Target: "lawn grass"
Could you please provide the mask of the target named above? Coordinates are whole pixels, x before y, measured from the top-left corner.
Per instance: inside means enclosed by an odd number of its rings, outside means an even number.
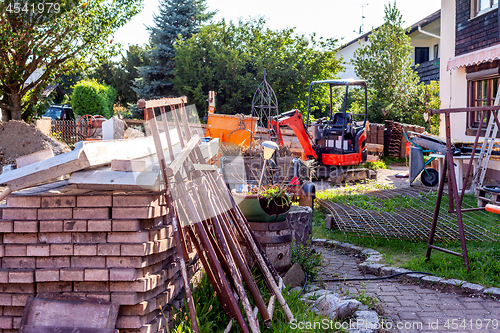
[[[431,261],[425,262],[427,242],[418,242],[410,240],[375,238],[368,236],[362,237],[354,235],[346,235],[342,231],[327,229],[324,226],[326,211],[317,205],[313,214],[313,237],[318,238],[325,238],[353,244],[374,249],[384,254],[383,264],[432,273],[442,277],[459,279],[474,283],[478,283],[487,287],[500,287],[500,242],[491,241],[475,242],[467,242],[468,251],[471,270],[468,275],[465,269],[462,258],[434,250],[431,252]],[[340,191],[331,190],[317,193],[318,197],[346,204],[355,205],[365,209],[392,212],[404,207],[412,207],[416,204],[415,199],[399,196],[382,201],[379,199],[359,192],[366,192],[367,188],[363,188],[357,192],[351,188]],[[473,216],[474,222],[496,233],[500,233],[500,221],[499,216],[483,212],[465,213],[464,216]],[[435,244],[460,253],[461,247],[458,241]],[[472,206],[477,205],[473,196],[466,196],[464,202]],[[435,202],[435,193],[427,195],[428,206],[433,206]],[[447,198],[444,198],[443,205],[447,204]]]

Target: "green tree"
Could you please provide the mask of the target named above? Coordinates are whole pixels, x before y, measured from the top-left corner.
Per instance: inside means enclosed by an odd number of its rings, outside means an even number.
[[[81,80],[74,87],[71,99],[71,105],[76,115],[84,115],[88,114],[95,115],[102,115],[107,118],[113,117],[113,108],[117,95],[116,91],[113,87],[103,84],[98,83],[96,80]]]
[[[116,50],[111,35],[141,9],[142,0],[63,0],[50,2],[43,0],[5,0],[0,2],[0,97],[0,107],[3,112],[4,120],[15,119],[28,119],[36,114],[35,107],[47,85],[62,75],[84,68],[86,62],[110,56]]]
[[[352,61],[357,75],[366,81],[370,90],[369,97],[369,120],[373,122],[382,122],[386,120],[393,120],[421,125],[425,123],[422,115],[425,110],[425,89],[423,84],[419,84],[419,78],[417,74],[412,68],[412,51],[411,40],[403,26],[402,16],[396,6],[395,2],[392,6],[389,2],[385,7],[385,23],[369,36],[369,42],[356,50]]]
[[[155,26],[147,28],[150,32],[150,42],[152,49],[148,56],[152,64],[139,68],[140,78],[137,83],[137,88],[134,88],[140,97],[147,99],[166,97],[173,95],[172,79],[174,74],[174,69],[175,45],[178,39],[185,40],[197,33],[201,24],[211,18],[215,14],[212,12],[206,13],[207,6],[204,0],[160,0],[159,14],[154,16]]]
[[[252,97],[263,78],[263,70],[267,70],[267,79],[276,93],[281,111],[297,108],[304,112],[307,110],[308,85],[315,80],[333,79],[342,68],[340,61],[335,56],[336,40],[332,39],[323,40],[314,36],[297,35],[293,29],[274,31],[266,27],[266,21],[262,18],[245,21],[240,20],[237,24],[223,20],[202,27],[199,33],[187,40],[179,42],[176,48],[174,87],[178,93],[187,95],[190,103],[196,104],[200,116],[204,115],[206,108],[206,100],[210,89],[217,92],[217,112],[228,114],[244,113],[248,115],[251,111]],[[327,103],[321,103],[328,99],[328,94],[324,87],[315,86],[313,96],[312,108],[315,116],[322,115]]]
[[[120,62],[114,62],[108,59],[103,59],[98,65],[98,66],[92,69],[89,77],[95,79],[115,88],[118,95],[118,103],[122,106],[126,107],[130,103],[136,103],[138,99],[136,92],[133,89],[135,81],[139,76],[137,68],[149,64],[145,56],[146,49],[136,45],[130,45],[129,48],[124,55],[122,53],[122,58]]]

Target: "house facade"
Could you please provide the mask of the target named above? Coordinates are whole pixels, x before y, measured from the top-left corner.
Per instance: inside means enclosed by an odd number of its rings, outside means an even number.
[[[430,15],[409,27],[408,34],[411,39],[411,44],[413,48],[412,58],[414,67],[417,63],[416,69],[423,83],[428,83],[432,80],[438,81],[440,72],[439,68],[440,44],[440,10],[439,10]],[[357,48],[370,43],[368,38],[372,30],[342,46],[337,52],[337,56],[342,56],[346,64],[346,70],[341,76],[342,79],[360,79],[355,75],[354,67],[351,63],[351,59],[354,57],[354,53]]]
[[[500,81],[500,33],[498,21],[498,0],[441,0],[441,54],[440,75],[440,90],[441,108],[455,108],[493,105]],[[465,142],[474,141],[480,121],[480,113],[459,113],[451,115],[451,136],[453,140]],[[500,179],[500,161],[492,161],[486,177]],[[440,131],[441,136],[445,136],[444,118],[442,118]]]

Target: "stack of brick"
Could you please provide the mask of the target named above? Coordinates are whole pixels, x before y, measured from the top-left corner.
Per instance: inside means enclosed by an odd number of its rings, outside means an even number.
[[[116,328],[122,333],[163,331],[165,321],[158,308],[171,302],[179,293],[183,286],[176,258],[176,254],[168,212],[161,195],[157,192],[119,192],[83,190],[67,184],[56,183],[11,194],[0,209],[1,255],[0,286],[0,332],[17,332],[27,298],[36,295],[52,295],[81,296],[115,302],[121,306]]]

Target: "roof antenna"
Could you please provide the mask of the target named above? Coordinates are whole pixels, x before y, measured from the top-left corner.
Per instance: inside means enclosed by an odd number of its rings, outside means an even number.
[[[360,34],[358,35],[363,35],[364,19],[365,18],[364,13],[364,6],[366,6],[370,4],[368,3],[364,3],[356,5],[358,6],[362,6],[362,20],[361,24],[359,28],[359,31],[353,30],[353,32]]]

